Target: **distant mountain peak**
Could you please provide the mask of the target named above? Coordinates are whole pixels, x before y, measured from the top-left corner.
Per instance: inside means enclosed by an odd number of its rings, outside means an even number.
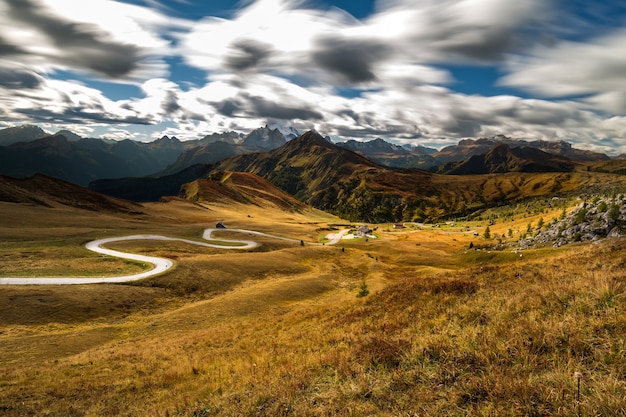
[[[68,130],[62,129],[64,130],[60,130],[54,134],[54,136],[61,135],[65,137],[69,141],[79,141],[83,139],[82,137]]]
[[[265,127],[257,128],[244,137],[244,138],[241,144],[253,150],[267,151],[279,148],[287,142],[282,133],[277,129],[271,129],[266,125]]]
[[[48,136],[50,135],[38,126],[26,124],[26,125],[11,127],[0,130],[0,146],[7,146],[15,143],[24,142],[28,142]]]
[[[295,128],[287,124],[276,121],[269,121],[265,127],[269,129],[278,129],[285,138],[288,141],[300,136],[302,134]]]
[[[326,147],[331,148],[336,147],[322,136],[322,135],[315,131],[311,130],[306,132],[297,138],[296,138],[291,141],[295,144],[306,145],[313,145]]]
[[[165,135],[160,138],[156,140],[153,142],[154,144],[167,143],[180,143],[180,140],[176,137],[174,136],[170,137],[166,135]]]

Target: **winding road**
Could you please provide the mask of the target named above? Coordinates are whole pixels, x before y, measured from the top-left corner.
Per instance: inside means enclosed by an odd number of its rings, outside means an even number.
[[[24,277],[0,277],[0,285],[59,285],[130,282],[161,274],[173,267],[174,263],[170,259],[122,252],[102,247],[104,245],[115,242],[137,240],[178,241],[200,246],[223,249],[241,250],[252,249],[261,244],[250,240],[237,240],[219,239],[219,241],[226,244],[202,242],[185,239],[145,234],[147,235],[135,235],[94,240],[85,245],[86,249],[105,255],[152,264],[154,268],[141,273],[130,275],[102,277],[40,277],[36,278]],[[298,243],[300,240],[276,236],[260,232],[242,229],[227,229],[227,231],[254,235]],[[212,236],[215,231],[224,229],[209,228],[204,230],[202,238],[208,241],[215,240]],[[327,243],[331,245],[338,243],[349,230],[343,230]],[[310,245],[323,245],[319,243],[303,242]]]

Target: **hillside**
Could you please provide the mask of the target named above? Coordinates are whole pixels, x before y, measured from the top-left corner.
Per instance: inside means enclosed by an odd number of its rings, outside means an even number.
[[[179,197],[196,202],[231,204],[235,203],[262,206],[270,205],[283,210],[303,209],[305,205],[294,197],[277,188],[267,181],[254,174],[238,172],[215,172],[205,179],[201,179],[185,184],[181,188]]]
[[[575,165],[568,159],[547,153],[535,148],[526,147],[512,148],[505,144],[498,144],[483,154],[479,155],[474,155],[463,161],[459,162],[451,162],[439,167],[438,172],[443,174],[454,175],[464,175],[515,172],[569,172],[574,170]]]
[[[109,245],[121,250],[167,257],[177,262],[169,273],[127,285],[3,286],[0,291],[0,371],[4,376],[0,399],[3,416],[235,416],[542,416],[620,416],[626,408],[626,387],[624,383],[626,325],[625,238],[616,238],[558,248],[521,250],[468,250],[468,245],[490,242],[465,232],[466,228],[484,231],[486,220],[444,225],[408,225],[402,232],[380,224],[377,239],[345,239],[340,246],[307,245],[250,235],[264,246],[252,252],[205,248],[181,242],[139,240]],[[3,216],[10,205],[11,222],[2,223],[2,272],[5,277],[22,270],[45,274],[110,274],[144,266],[84,252],[84,241],[108,236],[153,234],[199,240],[203,229],[225,219],[228,225],[317,243],[340,220],[334,217],[234,205],[201,205],[177,200],[146,205],[155,217],[112,216],[80,210],[68,211],[0,203]],[[492,232],[502,233],[528,223],[525,210],[492,224]],[[232,232],[225,230],[218,235],[228,239]],[[364,286],[370,293],[359,297]]]
[[[603,161],[593,162],[589,164],[589,170],[598,172],[611,173],[617,174],[626,175],[626,158],[617,157],[617,158],[607,161]]]
[[[56,179],[40,174],[29,178],[19,179],[0,175],[0,201],[12,203],[23,203],[47,207],[66,206],[94,211],[102,211],[128,213],[138,213],[143,209],[140,205],[127,201],[114,198],[97,193],[93,191],[66,181]]]

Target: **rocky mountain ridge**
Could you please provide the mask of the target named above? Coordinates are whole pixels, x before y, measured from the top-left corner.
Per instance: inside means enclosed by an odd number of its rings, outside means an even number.
[[[602,161],[611,159],[606,154],[574,148],[571,144],[563,140],[555,142],[544,141],[540,140],[534,141],[528,141],[519,139],[515,139],[502,135],[497,135],[489,138],[465,139],[460,141],[455,145],[445,147],[433,155],[440,163],[445,163],[463,160],[472,156],[484,154],[497,145],[506,145],[511,149],[523,147],[534,148],[538,149],[550,154],[567,158],[574,161]]]
[[[7,146],[21,142],[26,142],[43,138],[50,135],[38,126],[30,125],[22,125],[13,127],[0,130],[0,146]]]
[[[457,162],[450,162],[440,166],[437,172],[450,175],[471,175],[512,172],[570,172],[574,170],[575,166],[569,159],[556,155],[545,152],[537,148],[527,147],[522,147],[512,148],[505,144],[498,144],[491,148],[485,154],[474,155],[463,161]]]

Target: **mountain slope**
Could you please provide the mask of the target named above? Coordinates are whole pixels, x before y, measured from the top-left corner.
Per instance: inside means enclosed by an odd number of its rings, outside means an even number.
[[[93,181],[89,184],[89,189],[111,196],[138,202],[159,201],[161,197],[168,196],[178,196],[181,185],[207,176],[211,169],[209,165],[198,164],[176,173],[157,177],[132,177],[117,179],[101,179]]]
[[[19,179],[0,175],[0,201],[12,203],[23,203],[39,205],[49,207],[66,206],[95,211],[109,211],[135,214],[141,212],[141,206],[135,203],[106,196],[72,183],[46,176],[41,173],[29,178]]]
[[[279,189],[264,179],[254,174],[238,172],[222,172],[214,173],[205,179],[201,179],[182,185],[180,192],[180,197],[193,201],[201,201],[211,203],[219,203],[230,204],[234,203],[251,204],[264,207],[269,205],[285,210],[302,209],[307,206],[292,196]]]
[[[568,159],[550,154],[535,148],[526,147],[518,148],[511,148],[505,144],[498,144],[485,153],[480,155],[474,155],[463,161],[459,162],[450,162],[440,167],[438,173],[457,175],[484,174],[494,173],[517,172],[569,172],[574,170],[575,166]]]
[[[314,204],[323,197],[317,198],[319,194],[359,172],[379,166],[355,153],[338,147],[329,142],[318,134],[313,132],[308,132],[297,138],[292,140],[285,145],[271,152],[245,155],[228,159],[218,164],[215,169],[225,171],[239,171],[250,172],[265,178],[278,187],[305,202]]]

